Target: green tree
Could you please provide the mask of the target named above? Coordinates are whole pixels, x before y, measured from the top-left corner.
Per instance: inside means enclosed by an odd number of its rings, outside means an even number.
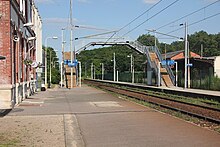
[[[59,64],[59,59],[56,54],[55,50],[51,47],[44,48],[46,47],[44,45],[43,48],[44,52],[46,49],[47,55],[47,80],[49,81],[47,81],[49,84],[50,76],[50,63],[51,65],[51,83],[54,84],[59,84],[60,79]],[[51,55],[51,63],[50,60],[50,53]]]

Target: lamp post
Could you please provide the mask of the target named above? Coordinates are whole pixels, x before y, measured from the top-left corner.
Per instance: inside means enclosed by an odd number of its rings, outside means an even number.
[[[126,56],[131,58],[131,69],[132,79],[132,83],[134,83],[134,58],[132,54],[130,55]]]
[[[186,25],[185,26],[185,39],[184,37],[185,45],[185,58],[184,56],[185,62],[185,73],[184,77],[185,75],[184,80],[184,87],[186,90],[187,86],[187,76],[188,78],[187,74],[188,76],[187,69],[187,63],[188,49],[188,43],[187,34],[188,36],[187,22],[184,23],[186,24],[180,24],[180,26]]]
[[[62,34],[61,32],[62,40],[62,60],[60,69],[61,71],[61,89],[63,86],[63,68],[64,70],[63,66],[64,68],[63,62],[64,64],[64,47],[65,49],[64,44],[67,42],[65,41],[64,40],[64,32],[65,28],[62,28],[61,30]],[[65,82],[65,79],[64,80]]]
[[[52,37],[46,37],[45,42],[45,87],[47,87],[47,47],[48,39],[58,39],[58,37],[54,36]]]
[[[50,52],[50,78],[48,88],[51,88],[51,81],[52,77],[51,70],[52,72],[51,68],[52,70],[51,63],[52,65],[51,61],[52,63],[52,58],[51,54],[52,50],[50,50],[49,54]],[[54,50],[54,52],[58,52],[58,50]]]

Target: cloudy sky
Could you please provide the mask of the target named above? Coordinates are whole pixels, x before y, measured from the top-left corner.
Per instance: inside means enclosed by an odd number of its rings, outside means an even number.
[[[81,26],[81,29],[74,29],[74,37],[82,37],[97,34],[101,34],[107,31],[118,30],[125,26],[127,26],[121,30],[114,37],[121,36],[127,40],[135,40],[139,35],[149,33],[147,30],[156,30],[162,33],[167,33],[172,32],[170,35],[181,37],[184,35],[184,29],[180,29],[179,23],[187,22],[189,25],[189,33],[191,34],[197,31],[203,30],[215,34],[220,32],[219,24],[220,22],[220,0],[73,0],[73,24]],[[60,50],[61,47],[61,29],[65,27],[69,26],[70,10],[70,0],[34,0],[39,10],[43,23],[43,37],[44,39],[49,36],[58,36],[60,39],[56,40],[49,40],[48,45]],[[93,39],[81,39],[74,42],[76,50],[85,44],[95,40]],[[170,43],[177,40],[173,38],[169,38],[166,36],[157,35],[160,42],[165,42]],[[69,50],[70,36],[69,38],[70,31],[66,29],[64,37],[67,43],[66,46],[66,50]],[[103,39],[100,41],[104,41],[113,34],[108,34],[104,36],[98,36],[95,38]],[[183,17],[197,10],[199,11],[187,17]],[[149,11],[147,10],[157,3],[159,3]],[[130,24],[128,23],[135,19],[135,21]],[[219,1],[213,4],[211,4],[216,1]]]

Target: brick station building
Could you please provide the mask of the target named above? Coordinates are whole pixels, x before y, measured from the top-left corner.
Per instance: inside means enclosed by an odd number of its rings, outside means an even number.
[[[42,28],[41,20],[36,7],[32,0],[1,0],[0,3],[0,55],[6,58],[0,61],[0,109],[11,109],[15,105],[19,103],[26,97],[35,92],[36,86],[36,76],[38,76],[36,73],[36,63],[42,63],[41,57],[42,55],[42,47],[41,26]]]

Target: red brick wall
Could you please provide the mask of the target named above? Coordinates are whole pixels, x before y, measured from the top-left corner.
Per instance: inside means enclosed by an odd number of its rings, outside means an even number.
[[[0,84],[11,84],[11,58],[10,33],[10,0],[1,0],[0,3],[0,40],[0,55],[5,56],[6,58],[6,60],[1,60],[0,63]]]

